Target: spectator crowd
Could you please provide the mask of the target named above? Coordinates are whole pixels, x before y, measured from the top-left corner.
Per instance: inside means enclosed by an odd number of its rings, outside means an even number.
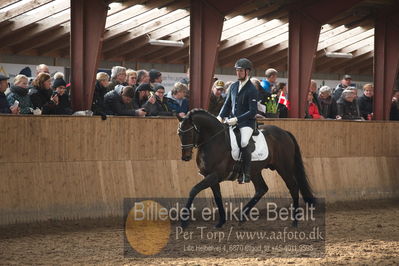
[[[97,73],[91,110],[94,115],[141,116],[185,116],[189,110],[189,80],[185,78],[174,84],[173,88],[167,93],[162,83],[162,73],[155,69],[137,71],[120,66],[114,66],[111,71],[111,76],[104,72]],[[69,115],[73,114],[70,99],[71,85],[66,83],[63,73],[57,72],[51,77],[48,66],[41,64],[36,67],[36,74],[33,80],[21,73],[15,77],[10,87],[7,76],[0,75],[0,113],[13,114],[24,114]],[[372,84],[365,84],[360,98],[350,75],[345,75],[335,88],[324,86],[318,87],[316,82],[312,80],[304,103],[306,107],[304,117],[310,119],[372,120],[374,116],[373,109],[373,101],[374,89]],[[278,71],[269,67],[265,72],[265,78],[261,80],[251,77],[251,81],[258,90],[258,117],[287,118],[289,107],[289,89],[286,83],[278,82]],[[232,81],[225,82],[214,77],[214,82],[211,92],[208,111],[217,117],[222,107]],[[390,115],[390,120],[399,120],[399,90],[393,93]]]

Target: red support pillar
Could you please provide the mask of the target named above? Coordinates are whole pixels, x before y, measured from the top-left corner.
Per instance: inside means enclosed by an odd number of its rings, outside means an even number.
[[[224,15],[214,8],[203,1],[191,0],[190,33],[190,108],[203,108],[207,109],[209,102],[210,90],[214,73],[218,47],[222,31]]]
[[[320,31],[321,23],[315,21],[299,11],[292,10],[289,14],[289,34],[288,59],[289,71],[288,76],[289,96],[291,104],[291,108],[289,113],[289,117],[294,118],[303,118],[305,114],[305,103],[307,91],[309,87],[311,74],[313,66],[315,52],[316,52]]]
[[[310,83],[314,60],[315,53],[316,53],[321,26],[337,15],[346,10],[362,0],[338,0],[334,1],[326,0],[321,1],[316,1],[312,4],[305,6],[301,3],[292,7],[289,13],[289,37],[288,60],[288,79],[289,97],[291,104],[291,109],[289,112],[289,118],[302,118],[305,114],[305,107],[306,96]]]
[[[221,36],[223,25],[225,15],[240,5],[245,4],[245,1],[237,0],[191,0],[190,17],[190,90],[190,108],[202,108],[207,109],[209,104],[209,100],[217,56],[219,43]]]
[[[95,77],[99,62],[102,45],[102,39],[106,21],[108,6],[104,0],[71,0],[71,73],[72,103],[74,111],[90,109],[94,91],[95,81]]]
[[[373,105],[374,115],[376,120],[388,120],[390,110],[392,93],[397,76],[399,63],[399,19],[395,16],[381,15],[377,17],[375,24],[374,60],[374,83],[375,87],[374,100],[374,107]]]

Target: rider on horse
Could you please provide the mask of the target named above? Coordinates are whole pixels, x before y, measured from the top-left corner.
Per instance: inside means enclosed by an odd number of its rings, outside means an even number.
[[[243,173],[238,180],[239,183],[245,183],[250,182],[251,160],[251,152],[248,146],[251,137],[256,126],[256,120],[258,91],[257,90],[250,80],[250,72],[252,68],[252,64],[251,61],[245,58],[241,58],[235,63],[236,75],[238,80],[230,86],[230,89],[226,100],[218,116],[219,121],[222,122],[224,117],[229,117],[229,119],[225,122],[231,126],[237,125],[239,129],[241,137],[240,148],[241,146],[241,158],[243,162]]]

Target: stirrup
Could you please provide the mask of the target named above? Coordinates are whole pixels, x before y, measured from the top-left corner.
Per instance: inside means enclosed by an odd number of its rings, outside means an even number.
[[[251,180],[250,176],[243,173],[241,174],[240,174],[238,179],[237,180],[239,184],[241,184],[250,183],[251,181]]]

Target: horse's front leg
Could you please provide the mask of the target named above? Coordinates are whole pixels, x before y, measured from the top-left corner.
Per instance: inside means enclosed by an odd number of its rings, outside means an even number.
[[[196,195],[206,188],[214,186],[216,184],[218,184],[218,180],[215,174],[209,174],[201,181],[194,186],[191,190],[189,194],[189,198],[185,207],[189,210],[191,206]],[[181,226],[184,228],[188,225],[190,217],[188,213],[181,222]]]
[[[214,184],[216,185],[211,186],[212,192],[213,190],[214,198],[215,202],[218,208],[219,214],[219,221],[215,226],[216,228],[220,228],[221,227],[225,224],[226,220],[226,215],[225,210],[223,204],[220,188],[220,184],[218,183]]]

